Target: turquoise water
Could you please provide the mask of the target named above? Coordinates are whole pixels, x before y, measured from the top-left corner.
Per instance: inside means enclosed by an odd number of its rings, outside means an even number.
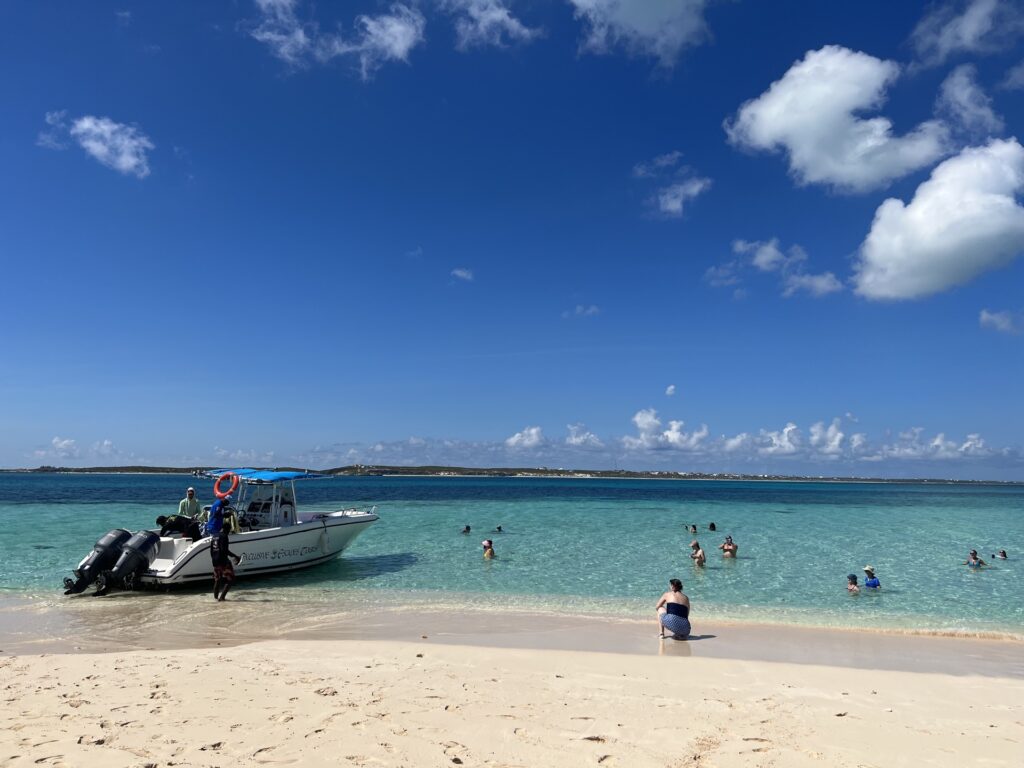
[[[843,627],[1024,635],[1024,486],[778,483],[466,478],[374,478],[314,480],[299,485],[299,504],[304,509],[376,504],[381,517],[339,562],[259,581],[259,588],[273,600],[332,604],[342,592],[347,601],[374,604],[414,601],[417,605],[508,607],[650,617],[652,605],[672,577],[681,578],[692,601],[694,617]],[[114,527],[150,527],[157,515],[173,513],[186,485],[196,484],[202,501],[210,502],[212,483],[181,476],[0,474],[0,593],[59,605],[61,581],[101,534]],[[884,588],[880,594],[847,595],[845,576],[873,563]],[[687,523],[696,523],[709,560],[706,569],[695,569],[689,558]],[[738,560],[722,560],[716,546],[730,533],[741,547]],[[972,546],[993,566],[976,573],[961,564]],[[498,560],[483,561],[479,542],[494,538]],[[1012,559],[992,562],[989,554],[1005,548]],[[469,537],[458,533],[468,523],[474,529]],[[241,582],[239,590],[255,588],[256,582]],[[507,533],[492,533],[499,523]],[[719,532],[707,531],[712,520]]]

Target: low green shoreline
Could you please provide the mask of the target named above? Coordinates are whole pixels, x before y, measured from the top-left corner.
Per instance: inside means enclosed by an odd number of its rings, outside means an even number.
[[[531,468],[521,467],[491,467],[487,468],[436,466],[389,466],[351,465],[325,469],[314,469],[295,467],[276,467],[277,470],[313,471],[327,476],[346,477],[411,477],[490,478],[616,479],[643,480],[839,483],[957,485],[1023,486],[1024,482],[1018,481],[941,479],[933,478],[886,478],[851,476],[818,476],[652,471]],[[0,469],[0,474],[99,474],[202,475],[217,468],[205,467],[99,466],[95,467],[71,467],[41,466],[34,468],[14,468]]]

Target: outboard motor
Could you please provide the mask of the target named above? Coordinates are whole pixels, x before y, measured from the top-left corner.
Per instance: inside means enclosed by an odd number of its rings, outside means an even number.
[[[138,575],[147,570],[156,558],[160,544],[160,537],[158,533],[143,530],[136,533],[124,544],[121,554],[113,568],[102,573],[97,580],[98,588],[95,594],[99,596],[104,595],[114,586],[132,590]]]
[[[117,561],[126,542],[133,536],[127,529],[114,529],[105,534],[96,542],[92,551],[73,572],[76,577],[74,581],[70,578],[64,578],[65,594],[76,594],[81,592],[94,582],[103,571],[112,567]]]

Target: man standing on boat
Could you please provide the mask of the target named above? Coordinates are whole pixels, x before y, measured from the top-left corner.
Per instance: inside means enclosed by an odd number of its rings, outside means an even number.
[[[196,497],[195,490],[193,487],[189,487],[185,498],[180,501],[178,515],[197,519],[201,511],[201,507]]]

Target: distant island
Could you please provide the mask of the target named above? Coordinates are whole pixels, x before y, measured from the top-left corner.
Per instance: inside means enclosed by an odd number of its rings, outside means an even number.
[[[787,482],[844,482],[920,484],[1005,485],[1023,485],[1021,481],[977,480],[965,480],[930,478],[885,478],[850,476],[824,476],[690,472],[656,470],[646,471],[616,469],[612,470],[597,470],[536,467],[504,467],[404,466],[365,465],[359,464],[320,470],[295,467],[275,467],[281,471],[307,471],[327,476],[394,477],[408,476],[445,477],[557,478],[578,479],[708,480]],[[0,469],[0,473],[67,474],[179,474],[199,476],[218,468],[210,467],[105,466],[99,467],[62,467],[45,465],[36,468]]]

